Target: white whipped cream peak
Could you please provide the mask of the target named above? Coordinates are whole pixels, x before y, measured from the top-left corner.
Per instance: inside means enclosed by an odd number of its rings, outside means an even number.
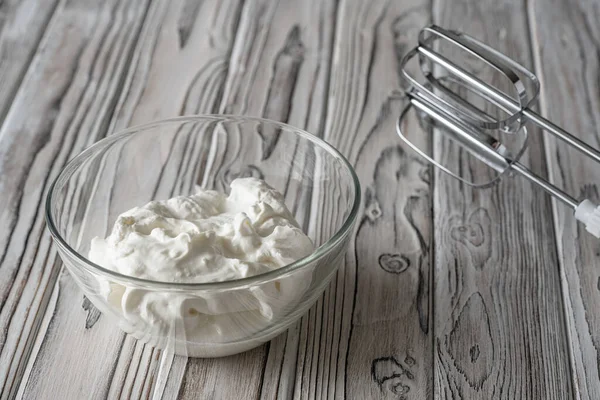
[[[106,239],[94,238],[91,244],[90,259],[103,267],[128,275],[147,279],[171,282],[209,282],[229,280],[251,276],[284,266],[308,255],[313,251],[313,243],[302,231],[285,205],[282,195],[261,180],[254,178],[239,178],[232,182],[229,196],[210,190],[201,190],[191,196],[180,196],[165,200],[152,202],[125,212],[118,217],[111,234]]]
[[[229,196],[210,190],[200,190],[193,195],[152,202],[125,212],[118,217],[108,238],[93,238],[89,258],[103,267],[131,276],[166,282],[181,282],[196,283],[222,281],[251,276],[281,267],[309,255],[313,250],[313,243],[302,231],[285,205],[283,196],[261,180],[253,178],[240,178],[232,182]],[[162,346],[174,338],[178,353],[201,357],[233,354],[254,347],[298,305],[312,281],[312,267],[299,270],[273,281],[233,290],[176,292],[128,286],[98,277],[101,289],[99,294],[110,307],[103,311],[119,314],[121,329],[148,343]]]

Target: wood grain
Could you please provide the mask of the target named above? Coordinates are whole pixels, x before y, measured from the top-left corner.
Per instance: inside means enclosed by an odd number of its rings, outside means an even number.
[[[35,1],[13,1],[0,4],[0,122],[3,121],[13,100],[17,89],[23,78],[56,6],[57,1],[50,1],[42,3]],[[22,359],[23,349],[18,349],[19,337],[8,338],[9,324],[16,306],[14,302],[9,303],[7,299],[11,288],[14,271],[8,271],[7,278],[0,283],[0,363],[0,386],[4,388],[1,392],[9,391],[13,381],[26,361]],[[10,234],[8,230],[3,232],[1,241],[6,246]],[[3,219],[9,223],[15,223],[13,216],[3,214]],[[14,198],[2,198],[1,203],[8,200],[6,204],[15,203]],[[26,325],[23,331],[27,332],[31,327]],[[1,189],[8,189],[5,182]],[[4,311],[5,306],[13,311]],[[23,28],[31,25],[30,29]]]
[[[273,118],[285,121],[297,118],[296,125],[302,126],[307,120],[318,124],[322,118],[318,103],[323,101],[324,94],[321,88],[329,70],[320,68],[323,55],[331,46],[330,31],[309,33],[302,39],[299,26],[308,24],[311,17],[300,4],[291,2],[282,4],[254,2],[245,5],[240,28],[244,30],[231,62],[232,66],[222,105],[218,105],[224,86],[213,81],[226,78],[227,60],[233,39],[230,31],[225,30],[219,47],[218,37],[210,37],[209,32],[197,28],[190,33],[185,34],[185,42],[192,47],[182,49],[178,56],[170,55],[171,63],[164,63],[165,53],[173,50],[173,39],[181,40],[181,35],[169,34],[177,32],[177,13],[187,11],[186,4],[157,10],[150,8],[149,18],[163,11],[167,16],[163,19],[146,23],[153,27],[160,24],[162,30],[144,28],[138,47],[131,58],[138,63],[126,79],[125,98],[119,101],[112,126],[144,121],[178,113],[214,112],[221,109],[227,112],[265,114]],[[177,359],[169,376],[179,382],[168,381],[165,399],[173,396],[172,390],[184,397],[197,395],[198,388],[205,388],[207,396],[217,393],[225,399],[240,389],[223,383],[233,374],[239,374],[240,363],[226,359],[220,360],[191,360],[187,363]],[[115,347],[122,346],[115,365],[109,393],[130,398],[146,396],[153,384],[138,383],[156,381],[157,363],[153,361],[163,354],[127,339],[122,342],[115,341]],[[253,359],[241,354],[240,359],[248,359],[250,363],[243,373],[246,384],[254,375],[265,390],[272,386],[260,383],[266,349],[262,348]],[[231,7],[214,2],[211,9],[204,6],[198,10],[199,15],[221,14],[230,16],[229,22],[233,28],[237,22]],[[253,81],[240,79],[239,73],[252,73],[258,82],[273,80],[282,83],[270,91],[268,85],[254,85]],[[61,360],[59,342],[47,337],[43,344],[54,353],[43,357]],[[100,318],[92,327],[97,333],[110,328]],[[298,58],[299,50],[308,44],[315,52]],[[81,314],[66,313],[73,316],[69,324],[81,325]],[[314,8],[317,18],[327,18],[320,3]],[[146,38],[146,32],[161,32],[165,39]],[[215,382],[206,386],[195,382],[198,375],[206,376],[206,382]],[[155,92],[162,93],[168,90],[173,96],[169,98],[153,96]],[[48,373],[39,360],[40,369],[31,374],[40,375]],[[265,103],[252,101],[266,95]],[[195,21],[198,27],[207,26],[204,21]],[[286,15],[298,17],[297,21],[285,19]],[[269,368],[280,368],[279,363],[269,364]],[[288,98],[288,104],[279,104],[282,98]],[[211,97],[206,95],[208,88],[215,94]],[[74,293],[67,293],[66,298],[77,297]],[[198,44],[204,44],[205,49],[199,52]],[[213,60],[208,55],[211,49],[215,55]],[[112,348],[111,344],[103,342],[102,346]],[[157,58],[146,56],[154,51]],[[64,301],[65,306],[71,307],[72,302]],[[193,58],[202,55],[201,63]],[[316,110],[309,118],[310,107]],[[252,390],[246,395],[254,397]],[[190,392],[190,382],[195,390]],[[98,362],[90,359],[90,365]],[[300,61],[304,66],[300,72]],[[88,343],[94,349],[94,343]],[[58,315],[59,309],[53,312]]]
[[[531,32],[535,51],[536,70],[544,88],[541,101],[543,114],[578,137],[595,147],[599,147],[599,113],[600,98],[597,88],[597,79],[600,69],[597,53],[600,48],[600,30],[595,22],[600,15],[597,3],[588,1],[556,1],[546,2],[534,1],[529,6]],[[555,204],[554,215],[564,297],[564,306],[568,324],[568,341],[572,358],[573,384],[577,397],[583,399],[595,399],[600,397],[600,387],[598,358],[600,354],[600,321],[595,310],[600,309],[600,275],[597,268],[599,256],[597,240],[576,224],[570,210],[560,204]],[[546,136],[546,158],[552,180],[558,185],[579,198],[591,198],[598,202],[597,176],[600,169],[598,165],[549,136]]]
[[[336,10],[332,1],[315,1],[310,4],[288,1],[273,2],[251,1],[244,5],[222,102],[219,110],[224,113],[263,116],[307,129],[316,134],[322,134],[333,33],[332,28]],[[179,398],[211,397],[228,398],[235,396],[249,398],[288,398],[293,392],[299,347],[303,340],[298,327],[299,322],[296,327],[264,346],[252,352],[252,359],[246,354],[215,360],[189,359],[179,393]],[[240,174],[260,174],[260,170],[248,171],[238,169],[246,164],[238,160],[222,160],[233,174],[222,183],[224,189],[231,178]],[[263,159],[268,160],[273,149],[277,145],[276,136],[264,136],[266,146],[261,149]],[[197,380],[196,376],[204,376],[205,386],[196,386],[194,391],[188,390],[189,382]],[[287,203],[293,208],[295,195],[289,187],[285,194]],[[246,391],[241,394],[237,383],[255,387],[257,391]],[[230,384],[230,377],[243,374],[246,379]],[[320,30],[310,30],[311,21],[319,21]],[[247,152],[253,151],[251,147],[244,147],[244,154],[239,155],[240,160],[247,156]],[[282,168],[274,159],[271,168]],[[264,131],[262,135],[273,135]],[[265,169],[270,164],[266,160]]]
[[[60,267],[45,226],[42,206],[45,192],[51,181],[68,159],[96,140],[98,114],[111,107],[118,93],[114,87],[101,98],[90,97],[90,87],[102,85],[108,77],[118,82],[127,62],[127,57],[118,58],[135,34],[135,29],[119,30],[124,24],[134,24],[144,9],[135,4],[117,6],[114,2],[100,6],[93,2],[74,4],[61,2],[18,91],[0,131],[0,146],[2,201],[2,217],[9,229],[2,231],[2,308],[0,315],[2,330],[2,352],[0,356],[2,368],[2,397],[9,397],[15,392],[57,278]],[[87,131],[90,135],[78,135],[80,130]],[[113,18],[123,24],[111,24]],[[118,44],[113,47],[116,36]]]
[[[340,6],[325,139],[334,145],[354,163],[363,186],[364,202],[360,212],[358,227],[343,269],[325,296],[323,303],[323,319],[328,322],[319,328],[320,347],[326,351],[324,360],[315,353],[311,362],[318,365],[315,386],[322,389],[315,394],[320,398],[425,398],[432,394],[432,345],[430,287],[431,204],[428,166],[406,152],[395,135],[395,123],[404,104],[393,98],[393,93],[400,88],[399,59],[414,44],[419,29],[430,21],[429,3],[424,1],[388,2],[343,1]]]
[[[522,179],[505,179],[500,185],[489,190],[475,190],[436,170],[434,200],[435,247],[435,394],[436,398],[503,399],[526,398],[563,399],[572,398],[573,388],[570,379],[569,356],[560,288],[557,254],[552,233],[551,208],[549,198]],[[508,1],[452,2],[434,2],[434,21],[441,25],[468,33],[528,66],[532,64],[528,35],[525,3]],[[477,167],[444,140],[434,142],[449,165],[474,176],[482,173]],[[532,131],[530,137],[529,157],[523,160],[537,173],[545,175],[544,151],[538,132]]]
[[[129,47],[128,68],[121,75],[118,96],[113,102],[114,112],[107,114],[104,128],[111,131],[128,125],[171,116],[181,113],[214,112],[220,99],[227,70],[227,63],[239,14],[240,2],[205,2],[197,9],[189,10],[189,4],[183,1],[175,2],[158,1],[150,4],[147,10],[139,4],[131,6],[140,12],[135,40]],[[47,330],[38,337],[38,347],[30,359],[30,368],[22,393],[24,398],[43,394],[67,398],[78,397],[77,392],[89,386],[94,388],[90,395],[94,398],[140,398],[152,395],[157,379],[156,373],[161,362],[161,352],[137,342],[116,329],[113,322],[97,315],[96,311],[88,306],[81,292],[71,281],[70,275],[64,271],[58,286],[56,302],[50,305]],[[80,374],[72,377],[78,383],[73,385],[48,385],[43,382],[61,381],[57,377],[66,366],[77,363]],[[73,352],[63,352],[64,342],[81,341],[78,346],[71,346]],[[97,364],[102,364],[106,370],[101,381],[97,381]],[[99,87],[96,96],[100,98],[106,89]],[[76,348],[86,349],[84,355],[78,354]],[[170,92],[168,97],[155,95]],[[90,312],[96,316],[90,319]],[[196,12],[191,17],[188,12]]]
[[[30,64],[32,58],[38,48],[41,39],[57,5],[58,0],[41,1],[37,0],[11,0],[0,3],[0,122],[3,121],[14,98],[16,92]]]
[[[530,66],[534,62],[545,86],[542,111],[597,147],[598,96],[598,8],[592,0],[509,1],[377,0],[274,0],[144,0],[124,1],[12,0],[0,3],[0,211],[5,228],[0,237],[0,398],[95,398],[378,399],[428,399],[599,398],[598,342],[599,275],[593,268],[599,253],[592,239],[573,223],[570,213],[521,180],[509,180],[490,190],[473,190],[432,169],[399,142],[394,122],[406,103],[395,95],[401,87],[399,60],[415,42],[418,30],[431,21],[467,32]],[[335,145],[355,166],[363,187],[363,201],[345,264],[316,305],[286,333],[247,353],[219,359],[187,359],[143,345],[122,333],[86,299],[57,256],[44,225],[42,203],[49,184],[68,159],[105,135],[128,126],[178,114],[227,113],[263,116],[303,128]],[[577,194],[598,198],[593,165],[534,131],[526,161],[537,171]],[[219,173],[204,177],[222,188],[237,175],[261,175],[261,169],[243,162],[244,153],[259,152],[266,166],[277,165],[278,132],[261,131],[265,145],[259,149],[245,147],[236,159],[219,159]],[[411,139],[437,150],[468,174],[482,174],[444,141],[420,134],[416,120],[408,119],[404,127]],[[190,143],[184,164],[169,166],[169,173],[191,186],[203,143]],[[286,200],[294,210],[306,202],[318,207],[318,196],[287,184]],[[187,190],[162,179],[150,194],[166,197]],[[95,189],[116,201],[128,199],[118,178],[112,186]],[[327,220],[306,222],[298,211],[306,231],[326,235]]]

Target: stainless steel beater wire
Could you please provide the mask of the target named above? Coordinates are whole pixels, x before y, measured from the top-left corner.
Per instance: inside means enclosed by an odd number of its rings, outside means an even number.
[[[435,62],[447,69],[492,97],[512,110],[516,113],[521,112],[523,116],[530,120],[537,125],[596,161],[600,163],[600,153],[595,149],[572,135],[535,112],[528,108],[521,108],[510,96],[483,82],[461,68],[455,65],[444,57],[424,47],[419,47],[418,51]]]
[[[528,180],[536,184],[542,188],[547,192],[556,198],[572,208],[575,209],[578,207],[579,203],[577,200],[559,188],[553,185],[541,177],[537,175],[526,167],[518,162],[514,162],[510,167],[512,171],[513,170]]]
[[[492,168],[498,171],[508,168],[516,172],[531,182],[537,185],[556,198],[576,210],[579,203],[575,198],[536,174],[523,165],[516,161],[512,162],[511,161],[485,145],[481,140],[476,138],[463,127],[446,116],[429,105],[426,98],[424,102],[413,96],[411,100],[412,105],[445,126],[450,131],[458,135],[454,140],[458,140],[460,144],[474,153],[482,153],[487,155],[485,163]],[[442,166],[443,171],[449,172],[449,170]],[[439,168],[442,165],[433,161]],[[422,151],[415,149],[420,153]]]
[[[445,68],[477,88],[504,105],[510,108],[513,112],[517,112],[521,111],[520,106],[514,102],[511,98],[491,86],[480,80],[456,65],[444,57],[435,52],[423,47],[419,47],[418,51],[433,61],[441,65]]]
[[[534,123],[570,145],[576,148],[596,161],[600,163],[600,153],[595,149],[567,132],[563,129],[537,114],[528,108],[523,109],[523,115]]]

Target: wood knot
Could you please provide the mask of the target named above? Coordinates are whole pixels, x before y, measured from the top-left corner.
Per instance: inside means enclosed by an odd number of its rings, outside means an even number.
[[[473,246],[478,247],[482,245],[484,241],[484,233],[483,228],[480,223],[474,222],[463,225],[456,227],[451,228],[451,237],[455,240],[465,243],[466,241],[470,242]]]
[[[479,347],[476,343],[475,345],[471,347],[469,352],[471,357],[471,363],[475,363],[479,357],[480,352]]]
[[[392,392],[395,394],[402,396],[406,394],[410,391],[410,387],[401,383],[399,383],[392,387]]]
[[[449,333],[445,335],[445,342],[446,348],[457,370],[461,373],[472,388],[479,390],[490,375],[495,364],[495,348],[490,325],[490,320],[485,303],[480,293],[477,292],[471,295],[461,310]]]
[[[379,258],[379,264],[382,269],[390,273],[399,274],[405,271],[411,265],[410,259],[403,255],[398,254],[394,254],[384,253]]]
[[[483,208],[478,208],[471,212],[467,218],[458,217],[452,217],[449,223],[450,227],[450,235],[452,239],[465,245],[469,252],[469,255],[475,268],[482,269],[492,254],[492,226],[491,219],[487,210]]]
[[[383,214],[379,204],[377,201],[372,201],[365,209],[365,215],[369,220],[370,222],[374,222],[382,216]]]
[[[401,399],[406,399],[406,395],[411,391],[411,384],[415,377],[409,369],[412,365],[405,366],[398,362],[396,358],[392,356],[393,357],[383,357],[372,360],[371,373],[373,381],[379,386],[380,390],[389,392]],[[414,366],[414,361],[411,357],[407,356],[406,359],[412,359]]]

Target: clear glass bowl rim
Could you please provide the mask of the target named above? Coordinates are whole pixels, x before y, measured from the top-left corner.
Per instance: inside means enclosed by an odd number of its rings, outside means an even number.
[[[191,115],[159,120],[130,127],[110,135],[96,142],[84,150],[68,162],[59,173],[50,187],[46,198],[45,209],[45,218],[49,230],[59,248],[76,259],[80,265],[90,272],[145,288],[174,291],[229,289],[238,289],[245,288],[273,280],[301,269],[322,258],[332,251],[349,233],[357,217],[361,199],[361,189],[359,180],[354,169],[348,160],[334,147],[325,141],[304,130],[282,122],[256,117],[222,114],[205,114],[201,115]],[[57,184],[62,180],[70,177],[77,168],[81,160],[91,156],[98,149],[115,142],[124,137],[163,125],[176,123],[197,122],[201,121],[226,122],[254,122],[279,126],[311,142],[342,162],[351,176],[355,192],[352,207],[346,219],[339,230],[330,238],[309,255],[294,262],[277,269],[253,276],[232,280],[215,282],[195,283],[168,282],[145,279],[119,273],[102,267],[86,258],[69,245],[59,232],[55,224],[51,207]]]

